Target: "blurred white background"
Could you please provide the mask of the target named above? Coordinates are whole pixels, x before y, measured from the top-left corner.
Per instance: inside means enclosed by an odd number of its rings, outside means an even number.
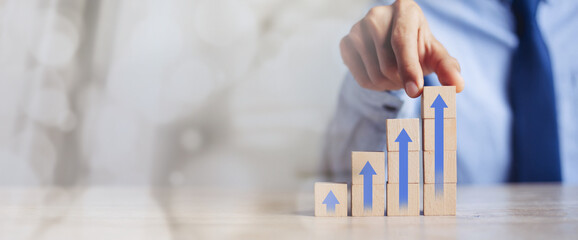
[[[35,186],[41,185],[74,186],[110,185],[231,186],[238,188],[287,189],[298,187],[300,180],[315,177],[321,154],[325,128],[334,110],[339,87],[346,70],[340,58],[338,43],[354,22],[362,17],[370,1],[338,0],[147,0],[0,0],[0,185]]]

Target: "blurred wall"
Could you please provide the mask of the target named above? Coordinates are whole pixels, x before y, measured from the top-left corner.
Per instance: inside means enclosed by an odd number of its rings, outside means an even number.
[[[291,188],[297,186],[301,180],[315,176],[322,149],[322,135],[334,109],[340,84],[346,69],[340,58],[338,42],[364,13],[369,1],[339,0],[195,0],[100,0],[0,0],[0,185],[160,185],[231,186],[241,188]]]

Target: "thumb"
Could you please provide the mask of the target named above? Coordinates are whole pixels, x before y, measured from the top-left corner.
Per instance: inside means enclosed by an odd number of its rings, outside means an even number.
[[[431,47],[429,57],[428,55],[427,67],[437,74],[438,78],[440,82],[443,86],[456,86],[456,90],[458,93],[462,91],[465,84],[462,76],[461,75],[461,69],[459,64],[457,60],[451,56],[449,54],[443,45],[437,40],[433,39],[431,43]]]

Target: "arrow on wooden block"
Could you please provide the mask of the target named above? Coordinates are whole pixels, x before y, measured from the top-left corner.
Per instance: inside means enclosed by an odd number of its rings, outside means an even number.
[[[431,107],[435,109],[435,147],[435,189],[436,195],[443,195],[444,177],[444,108],[448,107],[445,102],[442,98],[440,94],[438,94]]]
[[[326,197],[322,203],[326,205],[327,212],[334,213],[335,211],[335,206],[336,204],[340,204],[339,202],[332,191],[330,190]]]
[[[398,136],[395,141],[399,143],[399,207],[407,207],[408,203],[408,150],[408,142],[413,142],[405,130],[406,129],[402,129],[402,130]]]
[[[364,209],[367,210],[371,210],[372,208],[373,192],[372,194],[373,186],[373,175],[376,175],[376,172],[368,161],[365,165],[360,173],[360,175],[364,175]]]

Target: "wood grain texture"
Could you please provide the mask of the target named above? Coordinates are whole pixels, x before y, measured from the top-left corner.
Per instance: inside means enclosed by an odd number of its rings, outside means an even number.
[[[419,163],[420,159],[420,151],[410,151],[408,154],[408,183],[419,183],[420,179]],[[399,152],[388,152],[387,165],[387,170],[388,174],[387,175],[388,180],[387,183],[399,183]]]
[[[385,204],[385,185],[381,184],[374,184],[372,189],[373,191],[373,196],[372,200],[373,204],[371,211],[366,211],[364,208],[364,202],[363,195],[364,197],[363,185],[357,185],[353,184],[352,187],[352,216],[356,217],[359,216],[384,216]]]
[[[442,98],[448,107],[444,109],[444,118],[456,118],[456,90],[455,86],[427,86],[423,88],[422,99],[422,118],[425,119],[435,118],[435,109],[430,107],[439,94]]]
[[[405,130],[413,142],[408,142],[408,151],[421,151],[420,128],[420,120],[416,118],[412,119],[386,119],[386,128],[387,150],[388,152],[395,151],[399,151],[399,143],[395,142],[395,141],[401,132],[402,129],[406,129]]]
[[[457,136],[456,119],[444,119],[444,151],[456,151],[457,147]],[[423,119],[423,151],[431,151],[435,150],[435,119]]]
[[[456,217],[441,216],[397,217],[314,217],[314,181],[302,180],[293,189],[249,189],[232,186],[207,186],[203,185],[154,188],[147,186],[34,187],[12,186],[0,186],[0,222],[2,239],[47,239],[70,240],[129,239],[149,240],[188,239],[361,239],[459,239],[576,239],[578,221],[578,185],[546,184],[458,185],[459,198]]]
[[[395,184],[387,183],[387,205],[386,212],[387,216],[420,216],[420,203],[419,184],[408,184],[408,204],[407,208],[400,208],[399,203],[399,184]]]
[[[456,151],[444,151],[444,183],[457,183],[457,156]],[[423,163],[424,183],[435,183],[435,151],[423,151]]]
[[[367,162],[369,162],[376,173],[376,175],[373,175],[373,184],[385,184],[385,152],[361,152],[353,151],[352,154],[352,184],[363,184],[364,175],[360,175],[360,173]]]
[[[456,215],[456,211],[457,191],[455,182],[448,184],[444,184],[444,189],[443,194],[436,194],[435,189],[436,184],[424,184],[423,188],[424,196],[424,207],[423,211],[425,216],[452,216]]]
[[[320,182],[316,182],[314,186],[314,190],[315,196],[314,200],[315,204],[315,216],[339,217],[343,217],[347,216],[348,204],[348,192],[346,183],[338,183]],[[339,203],[335,205],[335,212],[328,212],[325,204],[323,204],[324,199],[325,199],[331,190]]]

